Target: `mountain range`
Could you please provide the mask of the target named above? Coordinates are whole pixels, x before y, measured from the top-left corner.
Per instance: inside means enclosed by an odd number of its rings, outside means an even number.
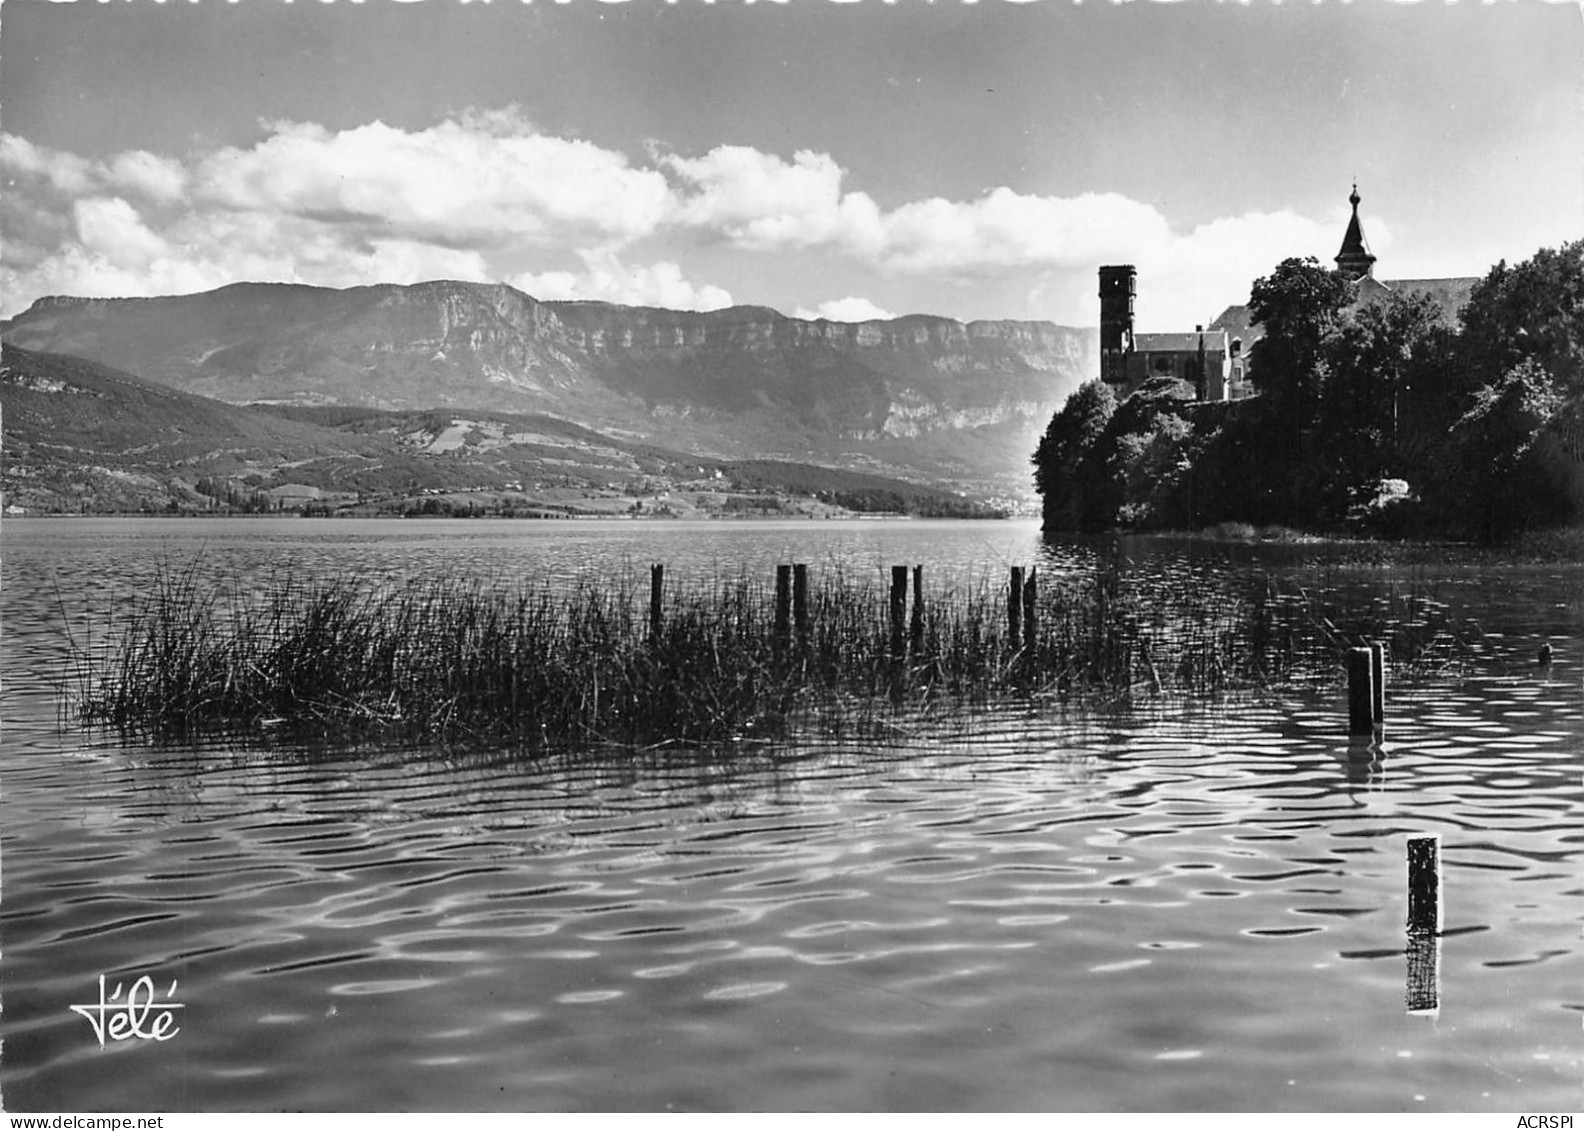
[[[210,422],[277,444],[340,445],[322,456],[358,456],[355,420],[365,421],[363,436],[399,426],[384,414],[422,414],[437,438],[462,421],[505,436],[554,433],[560,451],[660,450],[682,460],[795,463],[929,485],[976,498],[1018,501],[1031,497],[1029,456],[1051,415],[1071,390],[1096,370],[1097,334],[1044,322],[961,322],[921,315],[858,324],[796,319],[757,306],[698,313],[587,302],[541,302],[508,286],[440,281],[409,286],[381,285],[340,290],[287,284],[239,283],[201,294],[141,299],[46,297],[0,326],[0,339],[31,354],[63,355],[114,368],[123,394],[134,380],[143,399],[165,389],[207,399]],[[245,422],[220,423],[223,406],[255,406]],[[290,425],[328,429],[326,435],[272,432]]]
[[[0,484],[9,513],[224,513],[293,510],[319,514],[568,517],[579,515],[645,515],[683,517],[778,515],[832,517],[859,511],[978,518],[1003,510],[945,489],[854,471],[765,459],[721,460],[607,436],[559,418],[537,414],[275,405],[237,406],[173,390],[79,357],[31,351],[6,343],[0,363],[0,391],[5,439]]]

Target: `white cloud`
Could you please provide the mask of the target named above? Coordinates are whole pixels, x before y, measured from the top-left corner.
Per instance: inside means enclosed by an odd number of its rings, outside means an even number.
[[[869,321],[883,321],[893,319],[896,315],[881,308],[867,298],[849,296],[840,299],[823,302],[813,309],[799,308],[795,314],[796,318],[807,320],[824,320],[836,322],[853,323]]]
[[[541,135],[511,110],[447,121],[412,133],[378,123],[332,132],[312,123],[275,122],[270,136],[249,149],[226,147],[201,160],[194,173],[195,194],[201,202],[223,208],[313,218],[380,230],[392,236],[482,249],[507,245],[569,248],[623,244],[653,232],[667,210],[669,190],[661,173],[632,167],[623,155],[585,142]]]
[[[250,149],[225,148],[184,163],[138,150],[94,162],[0,133],[0,174],[7,186],[0,227],[8,251],[0,275],[0,312],[11,313],[43,294],[143,295],[205,289],[244,279],[346,286],[380,282],[407,283],[442,277],[481,281],[496,278],[487,255],[520,246],[552,246],[594,255],[650,232],[668,206],[667,182],[659,172],[632,168],[622,155],[583,142],[538,136],[511,110],[442,123],[410,134],[378,124],[334,133],[313,125],[283,123]],[[723,290],[688,285],[675,265],[658,264],[627,283],[627,290],[702,305],[730,303]]]
[[[1094,273],[1104,263],[1133,263],[1140,271],[1139,326],[1171,329],[1210,321],[1226,306],[1246,299],[1249,283],[1289,256],[1312,254],[1329,264],[1347,217],[1332,215],[1321,221],[1284,211],[1220,218],[1183,233],[1173,230],[1166,216],[1152,206],[1115,193],[1087,193],[1072,197],[1040,196],[998,187],[973,200],[919,199],[884,211],[865,193],[843,191],[844,172],[829,155],[800,150],[791,162],[744,147],[720,147],[699,158],[662,157],[657,160],[678,179],[679,204],[672,213],[673,222],[754,253],[824,251],[894,277],[936,280],[943,284],[975,284],[1019,273],[1029,280],[1030,313],[1088,325],[1099,316]],[[1391,228],[1385,220],[1372,219],[1368,229],[1376,250],[1391,245]],[[857,306],[843,317],[865,317]]]
[[[828,249],[898,274],[970,278],[1012,268],[1073,266],[1124,251],[1136,252],[1170,242],[1168,224],[1156,210],[1117,194],[1086,194],[1071,198],[1024,195],[1003,186],[969,202],[928,197],[884,212],[867,193],[842,191],[844,172],[829,155],[799,150],[791,162],[742,146],[721,146],[698,158],[663,156],[657,160],[679,180],[678,202],[671,215],[672,222],[726,241],[741,249],[765,252]]]
[[[700,158],[662,157],[660,163],[679,177],[691,191],[682,194],[672,216],[676,223],[717,234],[743,249],[761,251],[811,248],[835,243],[855,252],[873,251],[879,240],[879,209],[864,193],[842,194],[843,171],[829,155],[799,150],[790,165],[778,156],[739,146],[719,146]]]
[[[893,270],[913,274],[940,274],[953,277],[973,277],[1013,268],[1073,268],[1128,255],[1138,257],[1170,240],[1167,222],[1155,209],[1116,194],[1087,194],[1073,198],[1029,196],[1000,187],[972,202],[953,202],[937,198],[904,205],[882,217],[884,237],[879,261]]]
[[[72,195],[88,192],[95,187],[93,164],[75,155],[39,147],[16,135],[0,134],[0,173],[10,178],[21,178],[42,181],[59,194]]]
[[[489,282],[493,277],[480,253],[397,239],[376,239],[354,244],[326,224],[250,214],[192,214],[156,230],[125,199],[93,197],[77,202],[73,209],[75,238],[22,266],[8,254],[0,271],[0,308],[17,311],[42,294],[68,294],[98,297],[129,297],[200,292],[241,280],[297,282],[340,288],[377,282],[413,283],[440,277]]]
[[[1184,329],[1213,320],[1226,306],[1246,302],[1252,280],[1270,273],[1277,264],[1288,257],[1313,255],[1328,267],[1341,239],[1343,224],[1318,222],[1287,210],[1217,219],[1167,241],[1139,260],[1138,302],[1139,328],[1144,331]],[[1098,318],[1098,298],[1093,309]]]
[[[129,269],[146,266],[168,253],[169,248],[165,241],[149,229],[135,209],[123,199],[90,197],[76,202],[74,212],[77,235],[82,248],[91,255],[99,256],[118,267]]]
[[[663,261],[637,267],[624,264],[613,253],[584,253],[582,272],[555,271],[537,274],[528,271],[506,280],[513,286],[541,300],[594,300],[626,305],[663,307],[668,309],[704,311],[724,308],[734,304],[731,295],[719,286],[697,285],[684,278],[681,268],[675,262]]]
[[[543,273],[525,272],[510,277],[505,280],[509,285],[541,301],[568,301],[590,299],[597,297],[589,293],[578,273],[566,271],[552,271]]]
[[[657,161],[677,178],[677,199],[670,222],[751,252],[826,251],[895,276],[932,277],[945,282],[976,281],[1014,271],[1042,272],[1088,270],[1102,262],[1168,259],[1178,239],[1157,209],[1115,193],[1091,193],[1069,198],[1023,194],[1002,186],[968,202],[928,197],[883,211],[867,193],[843,191],[844,172],[829,155],[800,150],[791,162],[749,148],[722,146],[698,158],[660,156]]]
[[[1120,238],[1091,258],[1040,271],[1028,294],[1028,309],[1037,316],[1077,325],[1095,325],[1098,321],[1097,268],[1103,263],[1131,263],[1138,271],[1136,308],[1137,328],[1142,332],[1181,331],[1212,322],[1226,307],[1247,302],[1251,281],[1268,274],[1285,258],[1312,255],[1329,266],[1345,226],[1345,217],[1318,221],[1287,211],[1218,218],[1179,235],[1161,226],[1142,239]]]
[[[110,185],[141,195],[156,204],[172,204],[181,200],[187,188],[188,177],[185,169],[179,162],[144,151],[130,151],[116,156],[107,164],[106,179]]]
[[[129,192],[157,203],[172,203],[180,198],[186,186],[186,172],[179,162],[144,151],[128,151],[117,155],[107,162],[92,162],[73,154],[37,146],[17,135],[0,134],[0,171],[14,187],[19,180],[34,192],[44,191],[67,199],[108,190]]]
[[[857,290],[880,276],[906,281],[938,311],[948,296],[976,293],[984,317],[983,294],[1027,296],[1027,309],[1003,314],[1091,325],[1097,317],[1095,270],[1102,263],[1132,262],[1139,270],[1140,329],[1187,328],[1246,298],[1249,282],[1289,255],[1334,255],[1346,216],[1313,219],[1284,211],[1220,218],[1183,233],[1154,207],[1112,192],[1046,197],[999,187],[969,201],[924,196],[883,210],[868,193],[847,189],[847,175],[831,155],[802,149],[789,159],[743,146],[718,146],[699,156],[666,154],[653,145],[642,163],[590,142],[542,134],[515,109],[464,114],[415,131],[374,123],[338,131],[301,121],[272,123],[254,146],[222,148],[183,159],[132,150],[94,161],[0,133],[0,236],[7,252],[0,273],[0,314],[13,312],[44,293],[145,295],[200,290],[244,279],[340,286],[446,278],[480,281],[502,278],[533,295],[707,311],[733,304],[723,287],[692,279],[687,240],[713,244],[711,263],[728,253],[786,256],[790,275]],[[800,316],[857,322],[893,316],[866,299],[851,296],[799,309]],[[575,269],[512,274],[529,251],[579,263]],[[1378,253],[1392,241],[1388,221],[1370,216],[1367,230]],[[643,249],[650,236],[666,239],[674,257],[649,257]],[[795,296],[764,294],[754,299],[776,306],[794,306]],[[825,265],[845,276],[832,284]]]

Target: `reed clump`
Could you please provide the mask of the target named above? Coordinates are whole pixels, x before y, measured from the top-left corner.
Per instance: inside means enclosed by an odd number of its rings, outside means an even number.
[[[747,577],[680,586],[666,592],[657,631],[646,595],[631,577],[586,577],[563,589],[430,578],[376,585],[279,575],[251,593],[220,598],[191,569],[165,570],[104,642],[74,651],[70,697],[78,720],[132,734],[169,736],[221,730],[285,729],[319,734],[560,747],[599,744],[707,743],[869,719],[898,706],[923,711],[1049,694],[1124,698],[1140,694],[1211,694],[1332,673],[1347,635],[1309,595],[1280,591],[1264,577],[1156,580],[1118,568],[1040,583],[1033,639],[1012,639],[1003,587],[987,582],[957,590],[928,587],[900,651],[880,586],[828,570],[810,588],[807,619],[795,633],[777,629],[769,587]],[[1393,644],[1394,657],[1409,660],[1412,646]]]

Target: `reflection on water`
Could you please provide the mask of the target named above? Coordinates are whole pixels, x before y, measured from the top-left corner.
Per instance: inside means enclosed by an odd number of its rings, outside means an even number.
[[[40,676],[68,619],[42,578],[66,573],[113,602],[116,564],[149,553],[94,534],[101,558],[7,545],[3,857],[3,1088],[7,1109],[591,1109],[1562,1110],[1581,1102],[1584,748],[1578,605],[1545,598],[1547,576],[1447,584],[1518,657],[1542,634],[1559,654],[1548,673],[1497,655],[1466,679],[1394,684],[1383,743],[1351,744],[1336,687],[1188,707],[1165,703],[1112,713],[1007,707],[925,724],[900,718],[889,739],[527,763],[506,755],[423,749],[310,750],[289,746],[129,747],[54,730],[54,702]],[[93,999],[99,974],[178,982],[187,1013],[173,1041],[98,1045],[69,1004]],[[1442,837],[1445,931],[1419,939],[1406,932],[1405,842],[1427,832]],[[400,568],[343,530],[315,559]]]
[[[1432,1016],[1439,1016],[1440,984],[1439,966],[1440,960],[1441,932],[1411,925],[1408,929],[1407,966],[1405,1001],[1409,1014]]]

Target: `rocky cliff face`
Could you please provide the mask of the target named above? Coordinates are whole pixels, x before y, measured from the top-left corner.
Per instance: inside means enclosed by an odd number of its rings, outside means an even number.
[[[959,322],[924,315],[857,324],[797,320],[760,306],[696,313],[585,302],[544,303],[504,285],[435,282],[335,290],[283,284],[237,284],[199,295],[143,299],[45,298],[0,327],[4,340],[25,348],[84,356],[190,392],[228,401],[459,408],[550,413],[603,429],[705,451],[879,464],[907,473],[1016,486],[1026,481],[1030,443],[1068,392],[1097,369],[1095,332],[1032,322]]]

